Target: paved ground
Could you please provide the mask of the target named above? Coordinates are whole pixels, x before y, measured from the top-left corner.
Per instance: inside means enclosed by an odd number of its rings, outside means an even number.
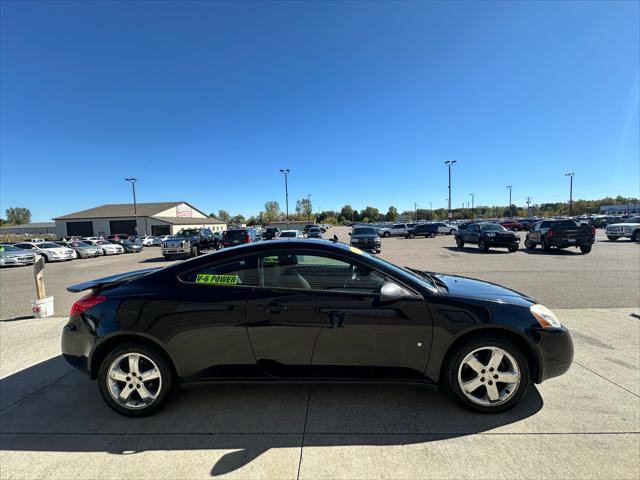
[[[598,242],[591,255],[565,254],[476,254],[474,250],[448,250],[454,239],[445,237],[425,240],[387,239],[383,245],[384,257],[405,264],[492,279],[532,294],[551,306],[572,331],[576,350],[574,364],[568,374],[533,388],[518,407],[499,415],[479,415],[461,409],[441,393],[408,386],[223,386],[183,391],[158,414],[147,419],[128,419],[115,414],[103,404],[95,384],[67,366],[59,355],[59,333],[65,318],[0,321],[0,478],[19,478],[241,478],[637,478],[640,467],[640,349],[639,269],[640,251],[637,244]],[[156,264],[148,261],[157,250],[149,249],[143,254],[46,266],[47,284],[65,314],[74,296],[62,294],[64,284]],[[32,286],[28,268],[0,272],[1,319],[25,316],[24,299],[30,299]],[[552,286],[539,285],[545,278]],[[345,230],[334,229],[343,238]]]

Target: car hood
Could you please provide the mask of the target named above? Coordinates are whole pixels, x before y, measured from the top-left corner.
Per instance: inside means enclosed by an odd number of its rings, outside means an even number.
[[[479,298],[486,300],[501,302],[525,304],[535,303],[535,300],[524,294],[497,284],[476,279],[453,275],[437,274],[431,273],[447,286],[449,295],[474,298]]]
[[[611,226],[620,227],[635,227],[640,226],[640,223],[632,223],[622,222],[620,223],[610,224],[606,227],[613,227]]]
[[[360,234],[356,235],[352,235],[351,238],[360,239],[375,239],[379,238],[379,235],[369,234]]]
[[[0,256],[5,257],[18,257],[29,256],[33,256],[33,253],[30,251],[23,250],[21,251],[0,251]]]

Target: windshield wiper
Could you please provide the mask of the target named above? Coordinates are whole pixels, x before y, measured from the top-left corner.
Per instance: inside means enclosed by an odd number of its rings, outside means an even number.
[[[448,286],[440,279],[431,273],[423,271],[408,267],[404,267],[408,270],[428,280],[433,284],[442,288],[448,292]]]

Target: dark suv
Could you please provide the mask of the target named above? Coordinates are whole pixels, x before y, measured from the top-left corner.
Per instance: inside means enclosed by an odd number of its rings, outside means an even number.
[[[373,253],[381,253],[381,241],[377,228],[366,226],[361,226],[359,227],[355,227],[349,235],[351,236],[350,245],[358,248],[362,250],[367,250]]]
[[[413,228],[409,229],[405,235],[405,238],[414,238],[417,236],[421,236],[433,238],[437,235],[438,231],[438,225],[434,223],[430,223],[426,224],[416,224]]]
[[[457,246],[462,249],[466,243],[471,243],[476,244],[483,251],[489,251],[491,247],[503,248],[507,248],[509,252],[515,252],[519,249],[520,238],[518,234],[508,230],[499,224],[491,223],[471,223],[455,232]]]
[[[256,230],[252,228],[237,228],[235,229],[230,229],[225,232],[223,236],[222,243],[224,247],[230,247],[246,243],[251,243],[257,241],[261,239]]]
[[[280,229],[276,227],[270,227],[266,228],[263,235],[263,239],[267,240],[274,239],[278,238],[280,234]]]

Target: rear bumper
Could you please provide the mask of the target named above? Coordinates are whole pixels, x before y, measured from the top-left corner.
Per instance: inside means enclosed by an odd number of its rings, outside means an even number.
[[[377,251],[381,249],[381,243],[369,243],[365,244],[357,243],[351,243],[350,246],[357,248],[364,251]]]
[[[87,325],[77,316],[71,318],[67,324],[63,328],[61,338],[61,352],[67,363],[89,375],[91,374],[89,366],[89,359],[95,342],[95,338],[89,331]]]
[[[536,384],[551,378],[559,376],[567,372],[570,367],[573,360],[574,352],[573,344],[571,336],[568,330],[564,327],[559,329],[551,330],[546,329],[536,330],[533,334],[540,358],[540,368],[538,378]]]

